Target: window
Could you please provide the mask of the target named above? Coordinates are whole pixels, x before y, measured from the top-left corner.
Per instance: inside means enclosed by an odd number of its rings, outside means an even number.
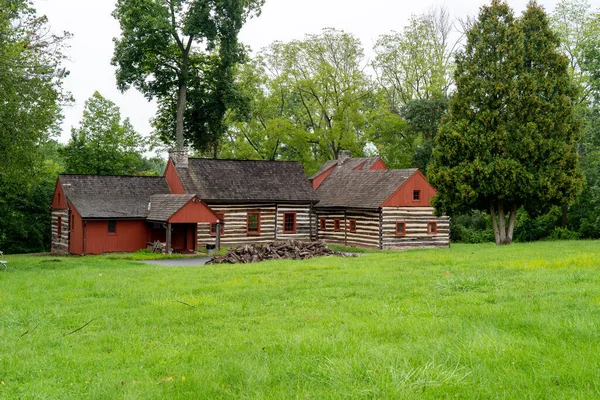
[[[221,235],[225,234],[224,233],[224,213],[220,212],[216,212],[218,213],[214,213],[220,218],[221,222]],[[210,232],[209,232],[211,236],[216,236],[216,228],[217,224],[216,222],[210,224]]]
[[[70,218],[70,230],[73,231],[75,226],[74,215],[72,214]]]
[[[62,234],[62,218],[63,217],[59,216],[57,218],[57,234],[58,238],[61,238]]]
[[[437,234],[437,222],[428,222],[427,225],[427,232],[429,235],[433,235]]]
[[[319,227],[320,230],[325,231],[326,229],[326,219],[324,218],[320,218],[320,222]]]
[[[109,220],[108,223],[108,228],[107,232],[110,234],[115,234],[116,232],[116,221],[114,220]]]
[[[57,199],[58,205],[61,205],[61,194],[60,191],[57,195],[58,198]]]
[[[247,234],[250,235],[259,235],[260,233],[260,212],[248,212],[247,215]]]
[[[406,222],[396,222],[396,236],[401,236],[406,235]]]
[[[336,231],[336,232],[341,230],[340,227],[340,219],[334,219],[334,231]]]
[[[355,233],[357,228],[356,227],[356,220],[350,220],[349,223],[349,231]]]
[[[283,233],[296,233],[296,213],[294,212],[284,212],[283,215]]]
[[[413,200],[416,201],[420,200],[420,190],[414,190],[413,193]]]

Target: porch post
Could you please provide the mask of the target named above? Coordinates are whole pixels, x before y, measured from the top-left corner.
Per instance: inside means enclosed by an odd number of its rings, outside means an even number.
[[[167,223],[166,238],[166,254],[171,254],[171,231],[172,227],[171,223]]]
[[[216,251],[219,252],[220,250],[220,241],[221,229],[222,223],[219,221],[217,221],[216,226]]]

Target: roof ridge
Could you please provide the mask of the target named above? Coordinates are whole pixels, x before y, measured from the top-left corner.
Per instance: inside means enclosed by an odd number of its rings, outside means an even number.
[[[232,159],[216,159],[212,158],[194,157],[190,157],[189,160],[196,160],[217,161],[226,161],[247,162],[258,162],[265,163],[269,162],[278,163],[300,163],[300,161],[294,160],[254,160]]]
[[[68,174],[64,173],[62,174],[57,175],[60,176],[68,176],[72,177],[76,176],[83,177],[100,177],[98,178],[107,177],[121,177],[140,178],[164,178],[164,176],[162,175],[156,175],[158,176],[150,175],[151,176],[145,175],[109,175],[87,174]]]

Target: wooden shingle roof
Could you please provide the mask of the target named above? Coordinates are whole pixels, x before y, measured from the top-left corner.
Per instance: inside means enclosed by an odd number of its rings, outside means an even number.
[[[404,182],[418,170],[416,169],[392,170],[354,170],[350,168],[336,168],[318,188],[317,193],[320,200],[316,207],[331,208],[337,208],[378,209],[391,195],[395,193]]]
[[[313,179],[325,171],[332,167],[337,166],[344,169],[352,170],[356,168],[360,167],[359,170],[369,170],[379,159],[379,157],[372,157],[368,158],[348,158],[341,160],[329,160],[324,163],[320,168],[318,172],[308,178]]]
[[[159,194],[150,196],[150,200],[148,206],[147,220],[161,222],[167,222],[171,217],[191,200],[196,195],[192,194]]]
[[[148,203],[151,195],[160,194],[170,194],[170,189],[164,177],[110,176],[86,175],[60,175],[59,179],[66,197],[75,207],[84,219],[139,218],[146,218]]]
[[[296,162],[280,161],[219,160],[213,159],[189,159],[189,166],[176,168],[179,177],[186,192],[196,194],[205,202],[230,203],[261,202],[317,203],[318,199],[300,164]]]

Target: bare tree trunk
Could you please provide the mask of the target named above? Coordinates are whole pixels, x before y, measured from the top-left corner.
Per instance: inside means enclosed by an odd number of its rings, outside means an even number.
[[[493,203],[491,204],[490,205],[490,213],[492,225],[493,230],[495,238],[496,245],[500,245],[500,234],[497,222],[496,213],[496,211]]]
[[[492,202],[490,206],[490,212],[495,239],[497,245],[502,245],[511,244],[513,235],[516,218],[517,205],[513,203],[509,211],[508,226],[506,223],[506,213],[504,209],[504,204],[501,202],[497,202],[497,210]]]
[[[516,219],[517,210],[517,206],[516,203],[512,203],[514,204],[511,204],[511,208],[509,216],[509,222],[507,230],[507,243],[505,244],[511,244],[513,236]]]
[[[498,226],[500,234],[500,245],[502,245],[506,244],[506,225],[505,214],[504,205],[502,202],[498,202],[498,209],[497,213],[498,213],[497,217],[498,221]]]
[[[184,51],[180,75],[179,88],[177,103],[176,126],[176,147],[179,151],[184,149],[184,138],[183,134],[184,128],[184,115],[186,106],[187,88],[188,62],[188,53]]]

